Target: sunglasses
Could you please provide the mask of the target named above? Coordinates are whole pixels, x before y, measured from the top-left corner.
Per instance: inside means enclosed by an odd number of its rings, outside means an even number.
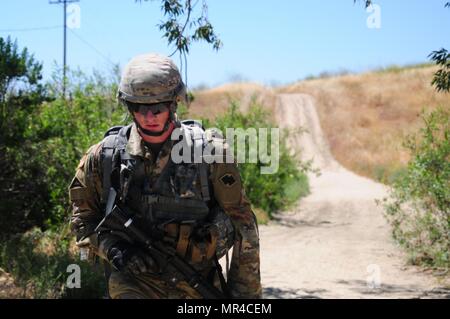
[[[139,113],[144,116],[146,116],[149,111],[152,112],[153,115],[157,115],[163,112],[164,112],[168,111],[170,107],[172,102],[162,102],[160,103],[149,104],[133,103],[129,103],[129,105],[130,109],[134,112]]]

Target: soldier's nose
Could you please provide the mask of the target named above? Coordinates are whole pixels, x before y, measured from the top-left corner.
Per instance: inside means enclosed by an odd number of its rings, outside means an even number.
[[[151,111],[148,111],[145,116],[146,119],[152,119],[156,118],[156,114],[155,116]]]

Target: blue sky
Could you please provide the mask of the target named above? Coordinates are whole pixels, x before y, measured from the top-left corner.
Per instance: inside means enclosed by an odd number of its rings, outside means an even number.
[[[266,84],[283,84],[326,71],[336,72],[344,69],[357,72],[394,64],[407,64],[425,62],[429,53],[442,47],[450,48],[450,9],[444,9],[444,0],[417,1],[403,0],[374,0],[380,9],[380,28],[369,28],[366,21],[371,14],[364,10],[362,3],[353,4],[353,0],[246,0],[208,0],[209,18],[224,44],[223,48],[217,53],[208,44],[194,43],[188,58],[188,84],[192,87],[202,84],[214,86],[238,77]],[[68,31],[68,66],[79,67],[89,73],[94,68],[105,72],[110,69],[113,62],[123,66],[134,55],[146,52],[158,52],[169,55],[172,51],[156,26],[162,18],[158,0],[138,4],[132,0],[81,0],[78,4],[80,8],[80,28]],[[17,38],[20,47],[27,46],[44,65],[44,75],[48,79],[54,67],[54,63],[62,64],[62,5],[49,5],[47,0],[0,0],[0,36]],[[16,30],[41,27],[57,27],[52,29],[21,31]],[[178,57],[174,61],[179,64]]]

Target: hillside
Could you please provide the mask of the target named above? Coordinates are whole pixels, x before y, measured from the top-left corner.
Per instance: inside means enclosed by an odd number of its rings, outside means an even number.
[[[251,83],[243,83],[227,84],[213,89],[195,92],[196,99],[190,109],[190,117],[200,116],[211,118],[222,113],[228,107],[230,99],[240,101],[245,110],[253,95],[269,109],[276,110],[276,93],[301,93],[310,95],[314,98],[321,125],[334,158],[345,167],[359,174],[383,182],[389,182],[408,160],[408,155],[401,145],[405,137],[422,125],[421,111],[433,109],[440,105],[450,107],[450,94],[437,93],[430,84],[437,67],[423,66],[399,68],[393,67],[382,70],[360,74],[339,76],[306,80],[282,87],[274,89]]]

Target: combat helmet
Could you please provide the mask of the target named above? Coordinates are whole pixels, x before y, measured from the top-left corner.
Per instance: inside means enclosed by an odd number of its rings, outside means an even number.
[[[181,78],[180,72],[177,67],[171,59],[162,55],[151,53],[139,55],[130,60],[124,69],[119,86],[117,95],[118,101],[126,106],[131,113],[134,106],[141,104],[152,104],[168,102],[170,105],[169,109],[170,113],[169,119],[162,132],[154,132],[148,131],[140,127],[136,120],[134,121],[145,134],[156,136],[161,135],[169,128],[170,121],[174,122],[175,126],[179,127],[180,123],[177,118],[176,113],[178,102],[186,102],[186,88]]]

